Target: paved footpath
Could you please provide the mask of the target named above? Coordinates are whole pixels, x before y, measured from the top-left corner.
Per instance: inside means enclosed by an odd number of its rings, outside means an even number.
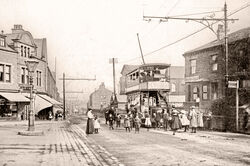
[[[35,127],[36,125],[36,130],[41,130],[45,131],[45,136],[23,136],[17,135],[18,131],[25,130],[27,129],[27,122],[0,122],[0,165],[7,166],[11,165],[15,165],[22,166],[22,165],[29,166],[29,165],[34,166],[38,165],[45,166],[49,165],[54,166],[66,166],[77,165],[83,166],[87,165],[100,166],[119,166],[123,165],[112,155],[108,152],[102,147],[96,144],[92,141],[88,139],[83,129],[76,125],[71,125],[67,122],[61,121],[37,121]]]

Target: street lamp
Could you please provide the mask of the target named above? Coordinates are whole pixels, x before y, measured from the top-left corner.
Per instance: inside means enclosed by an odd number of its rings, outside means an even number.
[[[30,99],[29,116],[28,127],[28,131],[34,131],[35,129],[34,123],[35,119],[34,112],[34,105],[33,88],[33,75],[37,66],[39,62],[36,59],[32,58],[28,59],[30,60],[25,61],[25,63],[27,67],[29,73],[29,77],[30,93]]]

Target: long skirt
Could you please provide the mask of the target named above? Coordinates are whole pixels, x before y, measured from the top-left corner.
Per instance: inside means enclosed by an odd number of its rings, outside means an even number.
[[[86,134],[93,134],[94,130],[94,126],[93,119],[88,118],[87,123],[86,130]]]
[[[145,126],[147,127],[151,127],[152,123],[151,125],[151,121],[150,118],[146,118],[145,121]]]
[[[172,129],[176,129],[174,130],[179,129],[181,128],[181,124],[178,116],[173,116],[172,123],[172,127],[171,125]]]

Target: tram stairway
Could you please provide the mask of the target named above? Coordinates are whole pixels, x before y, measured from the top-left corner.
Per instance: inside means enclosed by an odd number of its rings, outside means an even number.
[[[166,98],[161,91],[157,91],[158,99],[159,99],[159,103],[162,108],[168,108],[168,100],[167,102]]]

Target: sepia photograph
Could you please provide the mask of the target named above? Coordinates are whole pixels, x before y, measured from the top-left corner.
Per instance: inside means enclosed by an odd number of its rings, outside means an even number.
[[[54,0],[0,0],[0,166],[245,166],[250,165],[250,8],[250,0]]]

